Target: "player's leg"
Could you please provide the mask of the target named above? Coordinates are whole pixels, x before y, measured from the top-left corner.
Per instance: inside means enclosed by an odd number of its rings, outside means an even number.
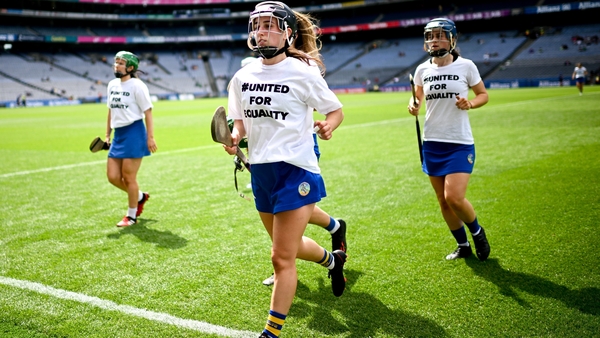
[[[127,188],[128,198],[130,208],[137,208],[139,197],[139,186],[137,180],[137,174],[142,162],[142,158],[138,158],[134,159],[123,159],[122,174],[124,183]]]
[[[117,226],[129,226],[135,224],[137,221],[137,210],[139,198],[139,186],[137,180],[137,174],[141,165],[142,158],[138,158],[134,159],[123,159],[121,170],[122,181],[128,196],[128,209],[127,214],[122,221],[117,224]]]
[[[464,258],[470,256],[472,252],[463,223],[459,217],[454,212],[446,200],[445,193],[445,187],[446,183],[445,176],[429,176],[431,184],[434,189],[443,217],[447,225],[458,245],[455,251],[445,257],[449,260],[460,258]]]
[[[483,261],[489,256],[490,249],[484,229],[479,225],[475,211],[472,205],[466,198],[466,193],[470,176],[468,173],[454,173],[446,176],[445,181],[445,198],[446,202],[450,207],[454,213],[468,228],[473,238],[478,258]]]
[[[271,258],[274,270],[274,285],[271,298],[270,309],[265,330],[270,332],[278,336],[285,321],[295,295],[297,284],[297,271],[295,262],[303,235],[314,204],[304,206],[298,209],[282,212],[275,215],[262,212],[258,212],[265,228],[271,237],[272,243]]]
[[[264,330],[278,336],[288,314],[296,292],[298,276],[296,266],[296,258],[316,262],[329,269],[332,280],[332,287],[336,296],[341,296],[345,287],[345,279],[343,275],[343,267],[346,257],[342,251],[330,252],[323,248],[310,238],[302,236],[315,204],[309,204],[293,210],[281,212],[274,215],[265,213],[259,212],[262,222],[272,238],[273,243],[271,257],[275,273],[275,281],[272,293],[269,316]]]
[[[308,223],[320,226],[329,231],[332,237],[332,250],[341,250],[345,252],[347,251],[346,233],[346,222],[342,219],[335,219],[332,217],[318,206],[315,206],[314,210]]]
[[[475,211],[471,203],[466,198],[466,194],[468,183],[470,178],[470,174],[464,173],[453,173],[445,176],[444,189],[444,199],[446,203],[457,217],[465,223],[472,222],[475,218]]]
[[[336,220],[316,205],[309,223],[322,227],[329,231],[332,236],[332,250],[341,250],[345,252],[347,251],[346,234],[346,222],[341,219]],[[314,145],[313,150],[318,160],[320,160],[320,152],[316,133],[313,133],[313,139]]]
[[[339,250],[346,252],[347,248],[346,233],[346,224],[344,220],[340,219],[335,219],[328,214],[316,205],[310,218],[309,223],[319,226],[329,231],[332,237],[332,251]],[[272,275],[263,280],[261,284],[268,286],[274,284],[274,273]]]
[[[123,182],[122,171],[121,166],[122,168],[123,159],[117,158],[110,158],[110,156],[107,160],[107,177],[109,182],[116,187],[123,191],[127,192],[127,188]]]

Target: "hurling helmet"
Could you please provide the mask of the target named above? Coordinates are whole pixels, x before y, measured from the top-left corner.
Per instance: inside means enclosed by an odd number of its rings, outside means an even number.
[[[258,53],[265,58],[269,59],[284,52],[292,45],[297,33],[298,26],[296,17],[294,13],[286,4],[276,1],[265,1],[256,5],[254,10],[250,14],[248,29],[248,44],[249,48]],[[280,49],[276,46],[258,46],[258,42],[256,39],[256,32],[258,28],[256,24],[259,17],[263,17],[265,16],[277,19],[278,28],[282,33],[286,34],[286,42],[284,47]],[[288,36],[287,29],[290,28],[292,32]]]
[[[120,58],[126,60],[126,68],[128,68],[131,66],[135,67],[134,68],[133,72],[134,72],[138,69],[139,63],[139,58],[134,54],[130,52],[126,51],[121,51],[116,54],[114,58],[115,60]]]
[[[424,45],[426,50],[430,56],[437,57],[443,57],[452,52],[456,48],[457,31],[455,23],[451,20],[446,18],[436,18],[427,23],[424,30]],[[428,48],[428,43],[432,38],[432,31],[440,28],[443,33],[444,33],[450,44],[450,49],[441,49],[434,51]]]

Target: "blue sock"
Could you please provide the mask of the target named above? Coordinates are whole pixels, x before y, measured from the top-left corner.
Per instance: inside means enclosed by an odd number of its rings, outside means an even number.
[[[469,229],[470,233],[474,235],[478,233],[481,228],[478,222],[477,217],[475,217],[474,221],[470,223],[465,223]]]
[[[464,226],[456,230],[451,230],[452,233],[456,240],[459,246],[460,245],[464,245],[468,244],[468,241],[466,231],[464,227]]]
[[[332,217],[330,215],[330,221],[329,225],[324,229],[328,230],[330,232],[334,229],[336,224],[336,220]]]

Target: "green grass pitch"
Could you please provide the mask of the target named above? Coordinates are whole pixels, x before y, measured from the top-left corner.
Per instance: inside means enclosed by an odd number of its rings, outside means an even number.
[[[420,169],[414,118],[405,111],[410,93],[379,93],[340,95],[346,118],[330,141],[321,141],[321,167],[329,195],[319,205],[327,212],[348,221],[347,289],[340,299],[333,296],[325,268],[298,260],[299,286],[282,337],[585,337],[600,336],[600,87],[588,86],[580,97],[574,87],[490,90],[490,103],[470,112],[477,150],[477,161],[467,194],[487,232],[493,250],[487,262],[472,258],[446,262],[444,258],[456,245],[439,212],[433,189]],[[212,141],[209,130],[212,113],[218,105],[227,105],[224,98],[179,102],[156,102],[154,113],[158,152],[144,160],[138,178],[141,188],[152,195],[137,225],[121,230],[114,226],[127,210],[126,195],[109,184],[105,175],[106,152],[91,154],[87,147],[93,138],[104,134],[107,108],[102,105],[0,109],[0,337],[256,337],[265,324],[272,289],[260,283],[271,273],[269,240],[252,203],[238,197],[234,189],[232,157]],[[325,230],[309,225],[307,234],[329,249],[330,237]],[[248,172],[237,174],[241,188],[249,182]]]

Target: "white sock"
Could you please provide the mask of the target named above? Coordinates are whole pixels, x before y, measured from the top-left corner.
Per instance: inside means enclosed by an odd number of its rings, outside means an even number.
[[[137,207],[135,208],[128,208],[127,215],[128,216],[134,219],[136,218],[137,208]]]
[[[335,266],[335,259],[332,259],[332,260],[330,264],[327,268],[327,269],[332,270]]]
[[[335,224],[333,229],[329,231],[331,233],[329,234],[333,234],[340,228],[340,224],[338,220],[336,218],[335,220]]]
[[[142,191],[139,191],[138,196],[138,202],[139,202],[143,199],[143,195],[144,196]]]

